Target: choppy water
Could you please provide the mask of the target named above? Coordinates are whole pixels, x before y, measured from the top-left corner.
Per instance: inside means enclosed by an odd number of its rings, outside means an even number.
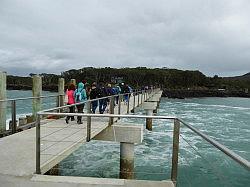
[[[211,137],[215,139],[248,160],[250,160],[250,99],[242,98],[211,98],[176,100],[163,98],[157,115],[175,115],[192,125]],[[182,126],[181,129],[178,178],[178,183],[180,187],[192,186],[203,187],[226,186],[249,186],[250,182],[250,173],[219,151],[196,135],[188,129]],[[165,180],[170,178],[172,145],[172,132],[173,126],[171,121],[154,120],[153,132],[150,132],[144,129],[144,138],[143,143],[135,146],[135,172],[136,179],[151,180]],[[92,141],[83,145],[60,164],[60,175],[85,176],[115,178],[119,178],[119,156],[120,148],[118,143],[96,141]],[[22,97],[31,96],[31,92],[15,91],[8,91],[9,97]],[[44,109],[55,105],[55,100],[48,99],[48,101],[44,100]],[[31,109],[25,110],[20,108],[18,114],[30,113]],[[123,120],[129,122],[144,123],[144,120],[134,120]],[[27,107],[31,106],[31,103],[25,103]],[[44,94],[53,94],[46,91]]]

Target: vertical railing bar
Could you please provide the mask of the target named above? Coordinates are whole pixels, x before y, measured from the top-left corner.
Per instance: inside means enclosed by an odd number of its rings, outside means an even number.
[[[137,95],[138,99],[137,97],[138,102],[138,106],[139,108],[140,102],[139,91],[137,91]]]
[[[41,155],[40,148],[41,150],[40,144],[40,140],[41,142],[40,137],[41,137],[40,130],[40,118],[41,118],[39,114],[37,114],[36,127],[36,174],[41,174],[40,161]]]
[[[178,158],[179,146],[179,142],[180,126],[180,121],[177,119],[175,119],[174,122],[173,140],[173,144],[172,157],[172,164],[171,175],[171,179],[173,182],[176,187],[177,182],[177,178],[178,162]]]
[[[17,124],[16,121],[16,101],[14,100],[12,100],[11,104],[12,102],[12,134],[16,133]]]
[[[118,96],[118,115],[122,114],[121,113],[121,101],[122,97],[120,93]],[[120,119],[120,117],[117,118]]]
[[[130,106],[129,108],[130,102],[130,97],[128,93],[127,95],[128,100],[127,105],[127,114],[131,113],[129,111]]]
[[[86,140],[88,143],[91,139],[91,118],[89,115],[87,118],[87,135]],[[91,112],[91,101],[87,101],[87,105],[86,103],[87,107],[86,105],[87,113],[90,114]]]
[[[135,110],[136,104],[135,105],[136,99],[136,95],[134,91],[133,96],[134,96],[133,101],[133,110]]]

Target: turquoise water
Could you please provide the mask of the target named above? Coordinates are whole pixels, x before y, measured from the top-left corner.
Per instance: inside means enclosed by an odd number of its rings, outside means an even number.
[[[177,116],[211,137],[215,139],[248,160],[250,160],[250,99],[244,98],[217,98],[187,99],[183,100],[162,98],[159,110],[158,115],[172,115]],[[180,146],[178,176],[178,185],[182,187],[191,186],[203,187],[226,186],[249,186],[250,182],[250,173],[219,151],[186,128],[181,126]],[[172,136],[173,122],[160,120],[155,120],[152,133],[144,129],[144,138],[143,143],[135,146],[135,175],[136,179],[149,180],[165,180],[170,178],[172,145]],[[119,178],[119,157],[120,147],[118,143],[96,141],[92,141],[83,145],[60,164],[60,175],[85,176],[115,178]],[[17,111],[19,115],[24,115],[31,112],[31,101],[25,102],[21,101],[17,103]],[[33,94],[29,91],[8,91],[8,98],[19,97],[27,97]],[[49,108],[56,105],[56,99],[43,99],[43,108]],[[144,123],[144,120],[134,120],[130,119],[125,121],[129,122]],[[55,95],[55,93],[45,92],[42,95]],[[143,110],[138,112],[142,114]]]
[[[175,115],[202,131],[234,151],[250,161],[250,99],[238,98],[211,98],[195,99],[175,100],[163,98],[157,115]],[[196,135],[188,129],[182,126],[181,130],[179,159],[178,182],[179,186],[201,186],[205,187],[224,186],[248,186],[250,183],[250,173],[219,151]],[[170,178],[172,145],[172,132],[173,126],[171,121],[155,120],[152,133],[144,129],[144,139],[142,144],[136,145],[135,150],[135,175],[136,179],[149,180],[165,180]],[[85,176],[115,178],[119,178],[119,144],[106,142],[94,141],[89,142],[91,143],[85,144],[61,163],[60,168],[61,175]],[[125,121],[143,123],[145,120],[123,120]]]

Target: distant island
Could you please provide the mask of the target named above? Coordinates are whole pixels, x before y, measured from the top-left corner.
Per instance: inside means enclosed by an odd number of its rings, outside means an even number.
[[[71,79],[75,79],[78,81],[85,79],[90,84],[95,81],[97,82],[116,83],[122,81],[127,83],[136,89],[141,88],[147,85],[156,85],[164,89],[163,96],[171,98],[203,97],[250,97],[248,90],[250,90],[250,73],[241,76],[231,77],[220,77],[216,75],[212,77],[208,77],[199,71],[182,70],[165,68],[148,68],[144,67],[130,68],[112,68],[108,67],[102,68],[86,67],[81,69],[72,69],[61,73],[61,75],[41,73],[43,81],[43,90],[53,91],[57,91],[58,78],[63,77],[67,84]],[[32,89],[32,82],[31,78],[33,74],[32,73],[27,77],[9,75],[7,77],[7,89],[24,90],[28,90]]]

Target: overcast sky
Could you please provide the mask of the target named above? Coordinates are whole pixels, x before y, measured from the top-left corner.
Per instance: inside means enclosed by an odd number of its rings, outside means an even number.
[[[32,73],[59,73],[65,70],[87,67],[136,67],[140,66],[153,67],[163,67],[183,69],[198,70],[209,76],[215,75],[226,76],[238,75],[250,72],[250,0],[244,0],[125,0],[6,0],[0,0],[0,70],[6,70],[8,74],[25,75]]]

